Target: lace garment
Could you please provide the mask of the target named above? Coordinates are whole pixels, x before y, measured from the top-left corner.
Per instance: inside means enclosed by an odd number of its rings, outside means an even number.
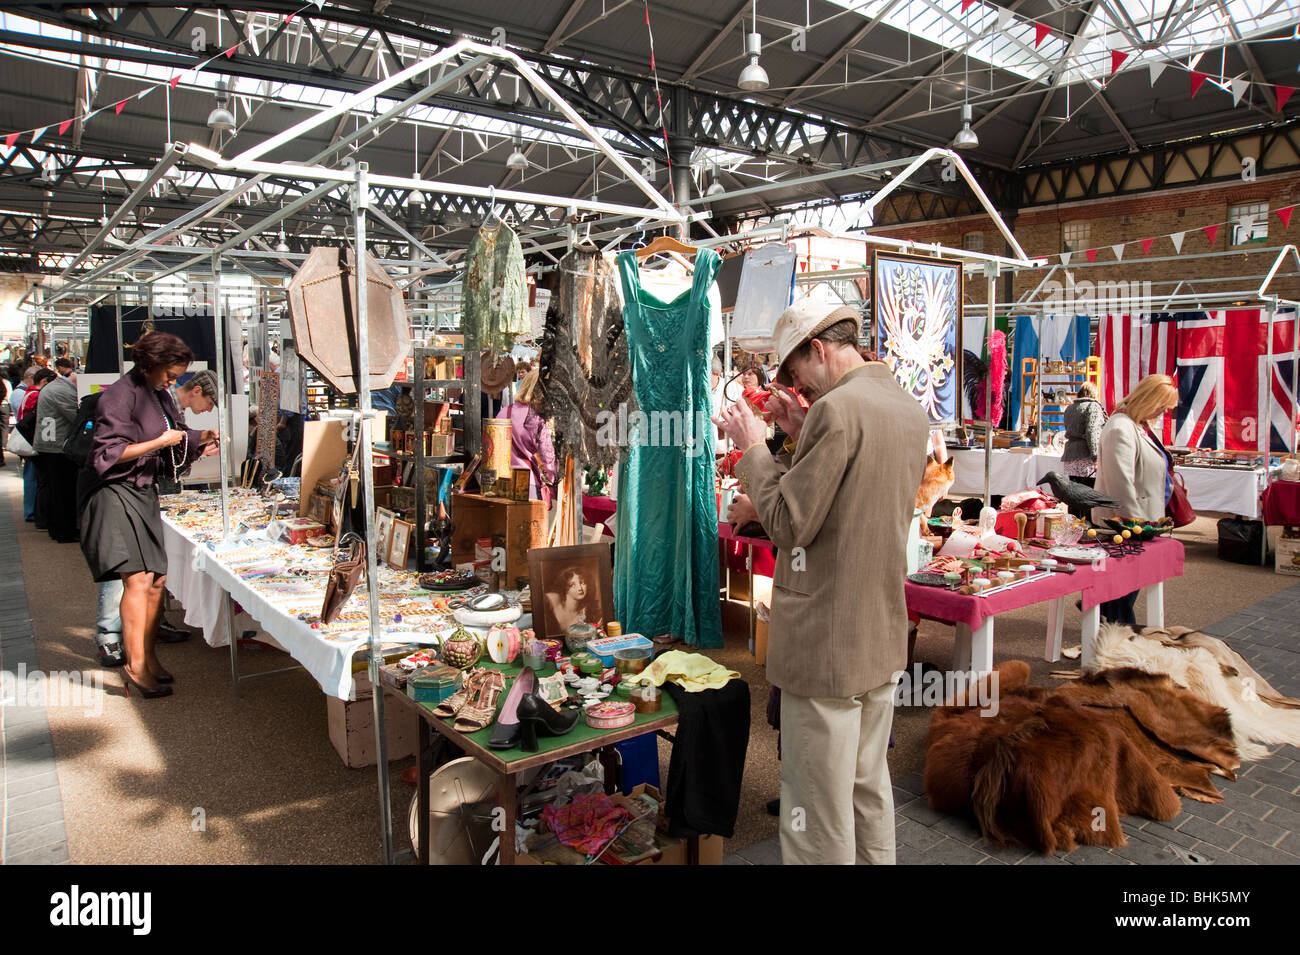
[[[560,261],[560,280],[548,307],[540,354],[539,382],[543,392],[542,414],[554,424],[554,449],[560,460],[569,455],[584,465],[613,466],[622,458],[623,450],[619,443],[600,440],[601,411],[616,412],[625,403],[629,414],[637,409],[616,271],[598,251],[573,250]]]

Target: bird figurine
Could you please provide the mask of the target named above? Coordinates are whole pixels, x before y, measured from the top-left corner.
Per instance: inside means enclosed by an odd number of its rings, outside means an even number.
[[[1056,471],[1049,471],[1037,482],[1038,486],[1045,484],[1050,486],[1054,495],[1068,506],[1072,514],[1088,519],[1091,509],[1096,507],[1117,509],[1118,504],[1115,500],[1081,483],[1073,481]]]

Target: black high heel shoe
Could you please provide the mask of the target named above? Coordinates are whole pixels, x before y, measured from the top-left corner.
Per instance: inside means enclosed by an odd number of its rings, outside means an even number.
[[[133,679],[124,667],[122,671],[124,689],[128,698],[131,696],[130,689],[133,684],[145,699],[151,699],[169,696],[173,694],[173,687],[166,685],[162,685],[155,688],[146,687]]]
[[[488,742],[489,748],[510,749],[518,745],[522,734],[522,729],[518,714],[519,703],[526,697],[531,697],[536,687],[536,673],[531,667],[525,667],[515,679],[506,695],[501,707]],[[536,752],[535,730],[524,743],[531,743],[532,748],[525,751]]]
[[[539,727],[549,735],[564,735],[573,729],[579,718],[578,711],[564,712],[557,711],[538,694],[536,674],[531,668],[525,668],[516,679],[505,699],[488,745],[493,748],[508,749],[517,746],[526,752],[538,752],[537,738]]]

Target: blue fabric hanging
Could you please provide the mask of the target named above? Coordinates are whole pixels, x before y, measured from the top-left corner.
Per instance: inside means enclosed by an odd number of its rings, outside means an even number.
[[[1022,358],[1039,358],[1040,338],[1040,328],[1031,315],[1021,315],[1016,317],[1012,364],[1012,379],[1009,391],[1011,428],[1016,429],[1021,427],[1020,415],[1023,389],[1022,376]],[[1064,360],[1072,362],[1083,361],[1090,353],[1090,317],[1083,315],[1074,316],[1071,328],[1056,348],[1045,348],[1041,357],[1042,361]],[[1061,427],[1060,423],[1052,425],[1045,421],[1044,427]],[[1046,321],[1055,321],[1054,316],[1047,316]]]

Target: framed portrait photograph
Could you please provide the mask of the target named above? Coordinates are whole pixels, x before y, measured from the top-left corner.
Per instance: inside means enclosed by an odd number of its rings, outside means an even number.
[[[409,550],[415,528],[414,524],[395,518],[392,522],[391,538],[387,555],[387,562],[390,567],[396,570],[405,570],[408,558]]]
[[[921,405],[933,424],[956,424],[961,422],[962,368],[962,331],[963,271],[959,261],[872,250],[872,315],[878,357],[888,365],[898,383]]]
[[[396,515],[393,511],[382,507],[376,509],[375,526],[376,554],[378,559],[386,562],[391,540],[392,531]]]
[[[601,627],[612,619],[616,619],[612,591],[612,551],[609,542],[566,547],[534,548],[528,551],[529,574],[533,611],[534,630],[547,638],[563,638],[572,622],[584,622]]]

